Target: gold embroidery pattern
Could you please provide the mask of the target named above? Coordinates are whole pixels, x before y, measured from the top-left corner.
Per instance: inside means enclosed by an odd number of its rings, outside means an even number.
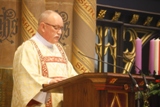
[[[62,56],[62,59],[63,57],[66,62],[66,64],[67,65],[67,58],[65,56],[64,50],[62,48],[60,44],[56,44],[56,45],[58,48]],[[68,65],[67,67],[66,65],[66,67],[68,71]]]
[[[66,60],[65,54],[62,48],[59,44],[56,44],[56,45],[58,48],[63,58]]]
[[[48,57],[43,57],[43,61],[46,62],[53,62],[66,63],[66,60],[63,58],[58,57],[46,56]]]
[[[46,58],[44,57],[43,56],[40,51],[38,47],[34,41],[32,39],[31,41],[34,45],[37,51],[41,61],[42,69],[42,74],[44,77],[48,77],[48,71],[46,63],[44,59]],[[51,95],[46,104],[46,107],[52,107]]]

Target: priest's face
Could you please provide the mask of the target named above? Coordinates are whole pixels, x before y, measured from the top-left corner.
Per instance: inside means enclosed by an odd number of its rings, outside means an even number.
[[[45,30],[44,37],[47,41],[53,44],[56,43],[58,43],[63,30],[63,22],[62,18],[58,15],[53,14],[53,15],[50,16],[47,21],[43,22],[46,28]]]

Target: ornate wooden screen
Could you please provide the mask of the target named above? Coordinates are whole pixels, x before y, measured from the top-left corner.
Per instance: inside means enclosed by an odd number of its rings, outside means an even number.
[[[136,37],[141,38],[143,44],[142,57],[142,61],[143,61],[142,65],[142,69],[146,74],[150,73],[148,72],[149,50],[149,40],[160,37],[159,34],[160,28],[160,14],[158,13],[149,12],[137,10],[123,8],[106,5],[103,5],[97,4],[97,26],[96,33],[97,31],[96,46],[96,52],[97,58],[106,62],[112,63],[114,65],[109,65],[105,63],[101,62],[96,62],[96,71],[98,72],[102,72],[106,71],[111,72],[116,72],[125,73],[126,71],[130,71],[134,72],[134,66],[133,68],[134,63],[135,53],[135,41]],[[117,65],[121,67],[112,66]]]

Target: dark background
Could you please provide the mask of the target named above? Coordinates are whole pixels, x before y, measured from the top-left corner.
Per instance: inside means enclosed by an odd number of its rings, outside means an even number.
[[[160,13],[160,0],[97,0],[97,4],[101,4],[113,6],[119,7],[132,9],[146,11],[151,12]]]

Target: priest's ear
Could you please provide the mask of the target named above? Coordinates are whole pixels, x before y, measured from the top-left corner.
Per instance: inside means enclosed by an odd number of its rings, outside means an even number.
[[[46,28],[44,21],[43,23],[42,21],[39,25],[39,29],[43,32],[45,32]]]

